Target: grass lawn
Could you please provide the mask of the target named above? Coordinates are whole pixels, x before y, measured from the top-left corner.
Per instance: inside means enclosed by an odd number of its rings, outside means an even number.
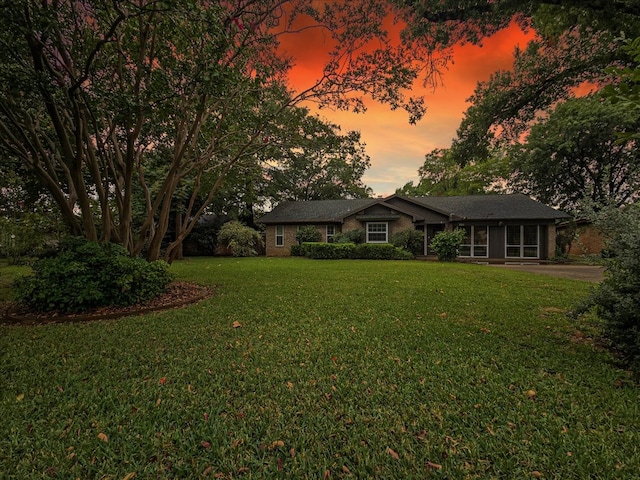
[[[180,261],[172,267],[181,279],[217,286],[217,296],[188,308],[132,318],[76,324],[0,328],[0,478],[129,479],[166,478],[506,478],[640,478],[640,391],[608,355],[588,341],[595,326],[569,321],[563,313],[589,290],[589,283],[474,265],[384,261],[315,261],[304,259],[247,259],[215,258]]]

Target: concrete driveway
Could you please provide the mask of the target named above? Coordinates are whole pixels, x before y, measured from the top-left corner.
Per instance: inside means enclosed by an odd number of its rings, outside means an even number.
[[[528,264],[491,264],[491,266],[524,271],[532,273],[543,274],[598,283],[604,279],[604,267],[600,266],[575,265],[555,264],[527,265]]]

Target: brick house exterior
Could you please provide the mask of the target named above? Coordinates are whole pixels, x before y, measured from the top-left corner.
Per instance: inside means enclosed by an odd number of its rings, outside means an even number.
[[[443,230],[464,229],[467,235],[460,250],[460,257],[472,260],[545,260],[555,255],[556,223],[570,217],[566,214],[519,194],[445,197],[407,197],[396,195],[380,199],[363,199],[298,202],[285,202],[277,206],[258,221],[266,226],[266,256],[288,256],[292,245],[296,244],[296,233],[298,228],[307,225],[314,225],[321,231],[322,241],[331,241],[336,233],[359,229],[364,229],[367,243],[387,243],[395,233],[408,229],[419,230],[425,234],[424,255],[429,256],[433,254],[429,247],[434,235]]]

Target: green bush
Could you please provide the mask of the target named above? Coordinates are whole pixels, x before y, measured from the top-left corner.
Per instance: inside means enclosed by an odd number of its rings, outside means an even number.
[[[307,225],[299,228],[296,233],[296,240],[300,245],[305,242],[320,242],[322,239],[322,235],[320,231],[316,226],[312,225]]]
[[[256,246],[263,244],[261,234],[257,231],[235,220],[226,223],[222,226],[218,234],[218,244],[227,248],[232,252],[233,256],[240,257],[249,257],[257,255]]]
[[[436,253],[439,260],[449,262],[455,261],[458,255],[460,246],[465,236],[464,230],[460,229],[456,229],[452,231],[442,231],[437,233],[434,237],[431,243],[431,247]]]
[[[392,235],[391,242],[394,246],[401,248],[409,252],[415,256],[424,254],[424,233],[412,228],[409,228]]]
[[[402,249],[389,244],[368,244],[336,243],[307,242],[301,246],[304,252],[303,255],[313,259],[366,259],[389,260],[394,259],[405,260],[414,258],[412,254]]]
[[[351,230],[341,233],[337,233],[334,237],[334,243],[346,243],[361,244],[365,242],[366,238],[366,233],[364,229],[354,229],[356,230]]]
[[[295,244],[290,247],[290,252],[291,256],[305,257],[306,253],[306,249],[304,244],[300,245],[299,244]]]
[[[14,292],[17,302],[23,304],[36,311],[58,311],[62,313],[74,313],[105,306],[126,306],[146,301],[160,295],[167,287],[173,278],[167,263],[163,261],[148,262],[140,257],[130,257],[126,249],[116,244],[92,242],[78,238],[71,238],[63,241],[55,255],[35,261],[32,275],[20,278],[14,284]]]
[[[640,378],[640,205],[633,205],[623,209],[608,209],[601,212],[595,224],[606,234],[608,251],[613,255],[605,260],[606,270],[605,279],[594,289],[582,305],[575,310],[579,314],[592,309],[603,320],[605,337],[610,341],[611,346]]]
[[[302,245],[305,249],[305,256],[314,259],[344,259],[351,258],[356,245],[349,243],[335,243],[313,242],[307,242]]]
[[[48,212],[27,212],[19,218],[13,219],[0,217],[0,257],[6,257],[12,264],[29,263],[30,258],[40,256],[49,249],[56,247],[61,236],[62,227],[56,216]]]

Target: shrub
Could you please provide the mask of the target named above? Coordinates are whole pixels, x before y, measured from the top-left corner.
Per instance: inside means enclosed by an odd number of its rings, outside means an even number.
[[[295,244],[290,246],[290,252],[291,256],[297,256],[302,257],[306,255],[306,250],[305,245],[301,245]]]
[[[61,234],[62,228],[56,216],[46,212],[28,212],[17,219],[12,219],[0,217],[0,256],[5,257],[13,264],[25,263],[25,258],[36,257],[44,253],[49,249],[57,247]]]
[[[623,209],[604,210],[595,223],[608,238],[607,245],[609,250],[613,255],[605,260],[606,270],[605,278],[591,293],[582,305],[574,312],[579,314],[591,309],[604,321],[604,333],[614,350],[619,353],[623,360],[635,370],[637,376],[640,376],[640,204]]]
[[[218,244],[229,249],[235,257],[248,257],[257,255],[256,246],[262,244],[262,238],[259,232],[235,220],[226,223],[222,226],[218,234]]]
[[[356,229],[354,230],[350,230],[346,232],[341,233],[337,233],[334,237],[334,243],[346,243],[361,244],[365,242],[366,237],[366,233],[364,229]]]
[[[405,260],[414,258],[412,254],[402,249],[389,244],[364,244],[307,242],[301,246],[304,252],[304,256],[314,259],[368,259],[387,260],[396,259]]]
[[[305,256],[314,259],[344,259],[351,258],[356,244],[348,243],[333,243],[311,242],[303,243],[305,250]]]
[[[424,251],[424,233],[414,229],[410,228],[392,235],[391,242],[394,246],[404,249],[414,255],[421,255]]]
[[[393,259],[397,248],[390,244],[370,244],[364,243],[356,246],[353,258],[364,259]]]
[[[322,239],[322,235],[316,226],[312,225],[307,225],[299,228],[296,234],[296,240],[300,245],[305,242],[320,242]]]
[[[201,217],[185,240],[185,255],[216,255],[218,244],[218,234],[221,227],[228,220],[225,216],[211,215]],[[191,251],[187,251],[187,246],[190,246]]]
[[[437,233],[434,237],[431,243],[431,248],[436,252],[437,256],[440,261],[452,262],[457,258],[460,246],[465,236],[464,230],[460,229],[456,229],[452,231],[442,231]]]
[[[167,263],[163,261],[148,262],[140,257],[130,257],[126,249],[116,244],[92,242],[79,238],[73,238],[62,241],[60,247],[54,256],[42,258],[34,263],[32,275],[19,278],[14,285],[15,298],[18,302],[27,306],[36,311],[59,311],[63,313],[74,313],[105,306],[124,306],[136,304],[153,298],[161,294],[173,279]]]

